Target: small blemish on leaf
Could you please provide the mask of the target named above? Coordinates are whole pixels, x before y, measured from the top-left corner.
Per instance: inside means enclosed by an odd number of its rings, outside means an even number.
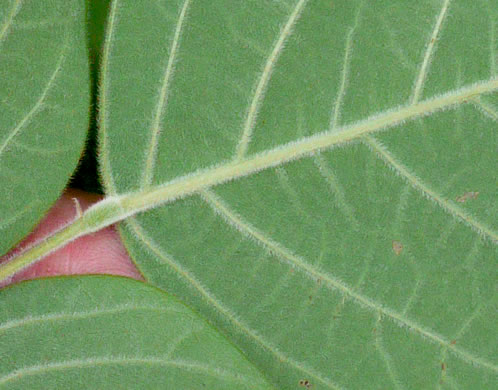
[[[461,203],[465,203],[468,200],[477,198],[479,194],[480,193],[476,191],[474,192],[466,192],[462,195],[456,197],[456,201]]]
[[[456,344],[456,340],[452,340],[450,343],[451,345],[455,345]]]
[[[443,362],[441,365],[442,372],[443,371],[447,370],[446,369],[446,363]]]
[[[392,241],[392,248],[393,252],[397,255],[400,255],[403,250],[403,246],[401,242],[397,241]]]
[[[313,386],[311,384],[308,380],[300,380],[299,383],[299,385],[308,389],[309,389]]]

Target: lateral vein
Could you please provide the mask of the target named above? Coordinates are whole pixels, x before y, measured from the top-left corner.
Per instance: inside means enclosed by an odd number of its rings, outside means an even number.
[[[340,111],[342,107],[343,99],[346,92],[347,82],[348,82],[349,70],[352,55],[353,47],[353,37],[356,29],[358,25],[361,8],[358,11],[353,25],[350,29],[347,35],[346,44],[344,52],[343,65],[341,73],[340,87],[337,93],[336,99],[333,106],[334,107],[330,118],[330,124],[329,128],[332,129],[336,128],[339,124]]]
[[[141,189],[148,187],[151,183],[157,155],[157,147],[159,136],[161,129],[161,122],[167,103],[170,83],[174,72],[174,63],[176,59],[181,34],[188,9],[190,4],[190,0],[185,0],[180,13],[176,27],[166,68],[164,74],[153,122],[151,129],[151,136],[148,151],[146,157],[145,167],[142,178],[142,182]]]
[[[9,13],[5,21],[0,29],[0,44],[2,44],[6,38],[9,31],[13,24],[14,20],[16,16],[20,10],[22,5],[22,0],[16,0],[13,4]]]
[[[208,305],[218,312],[240,332],[245,335],[271,354],[280,362],[284,362],[310,376],[326,385],[330,388],[336,390],[341,390],[341,388],[311,368],[304,365],[304,364],[294,360],[281,351],[275,346],[270,343],[253,329],[238,318],[237,315],[228,308],[195,277],[189,270],[185,268],[171,256],[160,246],[149,237],[135,218],[131,218],[127,224],[135,236],[140,240],[141,244],[153,253],[159,260],[163,264],[167,265],[172,269],[205,299]]]
[[[169,367],[174,367],[188,371],[197,371],[212,376],[243,383],[250,383],[249,377],[242,376],[238,373],[209,366],[199,362],[192,361],[172,360],[166,359],[160,356],[132,356],[105,356],[101,357],[91,357],[83,359],[77,359],[65,361],[59,361],[43,364],[22,367],[5,375],[0,378],[0,385],[20,379],[24,376],[40,375],[47,372],[68,370],[74,368],[79,368],[94,367],[110,365],[157,365]]]
[[[241,160],[246,153],[248,148],[261,102],[266,88],[271,76],[273,68],[278,59],[278,58],[282,51],[286,40],[291,33],[294,26],[308,0],[299,0],[290,16],[277,41],[265,65],[249,107],[246,119],[244,124],[243,133],[236,150],[236,160]]]
[[[117,22],[117,14],[118,0],[112,0],[109,12],[106,31],[105,41],[103,47],[101,66],[101,78],[99,88],[99,108],[98,112],[99,132],[99,150],[100,172],[106,192],[112,195],[116,193],[115,185],[111,167],[109,152],[107,129],[109,120],[108,115],[109,100],[108,96],[109,90],[109,67],[113,38]]]
[[[260,245],[277,254],[280,259],[289,265],[298,269],[309,278],[324,281],[330,290],[337,290],[341,295],[354,301],[358,304],[374,312],[387,317],[401,326],[405,326],[419,334],[449,349],[464,361],[482,366],[494,371],[498,371],[498,368],[492,363],[451,344],[451,342],[432,330],[428,329],[399,313],[391,309],[384,307],[379,303],[364,295],[355,291],[346,284],[325,272],[321,271],[301,257],[293,253],[283,245],[274,241],[256,228],[244,220],[227,206],[214,192],[207,190],[203,190],[200,194],[207,204],[229,224],[241,233],[257,241]]]
[[[388,152],[386,148],[371,136],[365,136],[363,139],[383,161],[400,175],[414,188],[420,191],[430,199],[436,202],[442,209],[447,211],[452,216],[460,220],[474,229],[479,233],[486,236],[494,242],[498,242],[498,234],[487,226],[481,223],[463,209],[441,195],[427,185],[419,178],[400,163]]]
[[[68,43],[67,40],[62,49],[54,71],[52,73],[48,81],[38,99],[31,109],[22,119],[18,124],[9,134],[0,147],[0,157],[4,152],[7,146],[20,131],[29,123],[33,116],[37,114],[42,107],[44,102],[48,95],[62,67],[63,62],[65,58],[66,51],[68,47]]]
[[[434,53],[435,49],[435,44],[442,27],[443,22],[447,14],[449,6],[450,0],[444,0],[444,2],[432,33],[428,44],[420,70],[417,80],[415,84],[414,92],[412,98],[412,104],[417,103],[421,95],[427,74],[431,59]]]

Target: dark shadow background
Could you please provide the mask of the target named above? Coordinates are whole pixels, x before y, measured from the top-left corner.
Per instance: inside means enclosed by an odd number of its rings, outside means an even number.
[[[99,181],[97,155],[97,97],[99,81],[99,73],[101,53],[106,22],[110,0],[86,0],[86,15],[87,37],[87,44],[90,68],[90,80],[91,84],[90,89],[91,93],[89,119],[89,126],[85,149],[76,171],[70,181],[69,187],[76,188],[89,192],[103,194],[103,190]]]

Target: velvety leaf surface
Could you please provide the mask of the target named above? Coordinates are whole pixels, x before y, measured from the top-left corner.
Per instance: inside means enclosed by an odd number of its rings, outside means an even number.
[[[28,233],[60,195],[79,159],[83,145],[88,124],[89,87],[88,82],[88,58],[86,50],[84,2],[79,0],[22,1],[18,0],[3,0],[0,4],[0,208],[0,254],[4,253]]]
[[[246,353],[254,364],[283,389],[466,389],[491,388],[497,372],[496,308],[497,212],[496,162],[498,118],[498,74],[497,7],[495,1],[336,1],[314,0],[260,1],[157,1],[145,7],[131,0],[117,0],[112,3],[102,67],[100,105],[102,175],[108,195],[150,191],[158,187],[171,188],[170,198],[180,199],[127,220],[120,228],[126,245],[147,279],[175,294],[209,319]]]
[[[0,389],[209,389],[270,389],[260,375],[239,351],[195,313],[159,290],[128,278],[105,276],[89,276],[43,279],[23,283],[0,291]]]

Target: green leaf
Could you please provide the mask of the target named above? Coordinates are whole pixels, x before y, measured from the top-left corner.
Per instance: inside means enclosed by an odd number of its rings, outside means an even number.
[[[25,236],[42,217],[59,196],[76,166],[82,150],[88,122],[89,87],[84,18],[84,3],[78,0],[27,1],[7,0],[0,5],[0,222],[0,254],[4,253]]]
[[[268,385],[240,352],[196,314],[175,299],[154,288],[127,278],[103,276],[89,276],[43,279],[24,283],[0,291],[0,344],[2,355],[0,362],[0,389],[114,389],[118,388],[135,389],[269,389]]]
[[[102,179],[108,194],[127,216],[166,202],[170,203],[128,219],[120,228],[125,244],[148,281],[171,292],[199,311],[236,343],[279,388],[360,389],[491,388],[496,374],[496,270],[497,246],[496,166],[498,103],[497,10],[492,1],[377,1],[373,2],[309,0],[267,1],[157,1],[146,8],[130,0],[119,0],[111,6],[101,72],[100,113]]]

